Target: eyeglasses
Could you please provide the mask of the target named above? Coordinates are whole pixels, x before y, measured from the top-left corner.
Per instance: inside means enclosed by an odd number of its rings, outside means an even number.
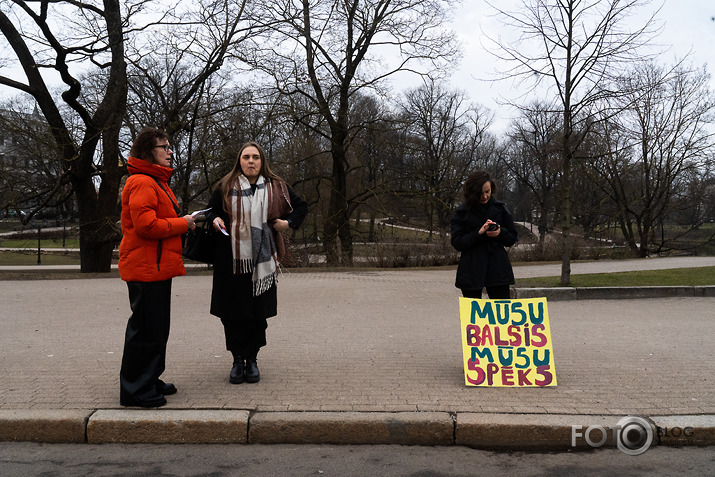
[[[170,145],[158,145],[153,147],[157,148],[161,148],[166,152],[168,152],[172,150]]]

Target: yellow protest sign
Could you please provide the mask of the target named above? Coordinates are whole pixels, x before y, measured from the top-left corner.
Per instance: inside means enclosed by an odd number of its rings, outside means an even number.
[[[469,386],[531,387],[557,386],[555,370],[546,298],[539,298],[512,300],[491,300],[473,299],[461,297],[459,300],[465,384]]]

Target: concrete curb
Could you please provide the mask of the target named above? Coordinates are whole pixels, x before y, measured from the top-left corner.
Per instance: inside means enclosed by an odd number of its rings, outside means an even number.
[[[87,442],[92,444],[105,443],[247,443],[249,411],[237,410],[128,410],[99,410],[92,415],[87,424]]]
[[[469,413],[460,413],[457,417],[455,444],[482,449],[513,450],[551,450],[586,449],[591,448],[584,439],[577,439],[572,447],[573,426],[580,426],[584,429],[595,425],[607,430],[607,443],[613,444],[613,433],[609,426],[615,424],[619,419],[612,416],[552,415],[485,414]]]
[[[463,413],[431,412],[250,412],[246,410],[155,410],[119,409],[90,411],[61,411],[0,410],[0,441],[26,441],[52,443],[220,443],[255,444],[376,444],[442,446],[455,445],[494,450],[584,450],[602,446],[616,447],[615,431],[622,416],[600,415]],[[645,418],[649,424],[653,445],[676,446],[715,446],[715,415],[674,415]]]
[[[86,433],[87,421],[94,411],[72,410],[0,410],[0,441],[27,441],[53,443],[86,443]]]
[[[260,444],[299,444],[303,443],[320,444],[388,444],[433,446],[438,445],[452,445],[454,437],[454,422],[450,414],[438,412],[398,412],[394,413],[382,412],[361,413],[357,412],[274,412],[270,413],[257,413],[250,421],[249,442]]]
[[[638,299],[680,297],[715,297],[715,286],[661,286],[639,287],[565,287],[543,288],[513,288],[514,298],[518,299],[544,297],[552,301],[573,300],[618,299]]]
[[[658,444],[669,446],[706,446],[715,445],[715,415],[692,415],[690,416],[655,416],[651,418],[657,428]]]

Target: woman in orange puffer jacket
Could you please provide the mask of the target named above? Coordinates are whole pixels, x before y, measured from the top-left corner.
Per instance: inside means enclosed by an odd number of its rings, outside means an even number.
[[[180,216],[176,199],[167,182],[173,171],[170,166],[172,153],[168,138],[164,132],[155,128],[144,128],[137,136],[131,149],[127,168],[130,175],[122,192],[121,224],[123,236],[119,249],[119,269],[121,278],[127,282],[131,314],[127,325],[120,377],[120,403],[125,406],[158,407],[167,403],[164,395],[175,394],[176,387],[159,379],[164,369],[170,322],[171,278],[186,274],[183,263],[181,235],[195,225],[192,215]]]

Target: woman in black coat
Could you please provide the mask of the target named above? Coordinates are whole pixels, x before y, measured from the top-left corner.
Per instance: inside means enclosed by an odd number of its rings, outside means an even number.
[[[465,202],[458,207],[451,221],[451,243],[461,254],[456,276],[455,286],[460,288],[464,297],[471,298],[482,298],[482,290],[485,286],[490,299],[510,299],[509,285],[515,284],[512,267],[505,248],[513,245],[519,240],[511,214],[504,203],[495,199],[493,195],[496,191],[496,185],[486,171],[477,171],[469,175],[464,185],[464,194]]]
[[[214,191],[208,205],[211,209],[206,215],[218,232],[215,246],[213,283],[210,312],[221,319],[225,332],[226,346],[233,356],[233,364],[229,377],[230,383],[259,382],[260,376],[256,360],[259,349],[266,345],[267,318],[277,315],[276,268],[284,252],[282,233],[300,226],[308,211],[306,202],[289,188],[286,183],[270,170],[264,150],[256,142],[248,142],[242,146],[232,171],[221,180]]]

